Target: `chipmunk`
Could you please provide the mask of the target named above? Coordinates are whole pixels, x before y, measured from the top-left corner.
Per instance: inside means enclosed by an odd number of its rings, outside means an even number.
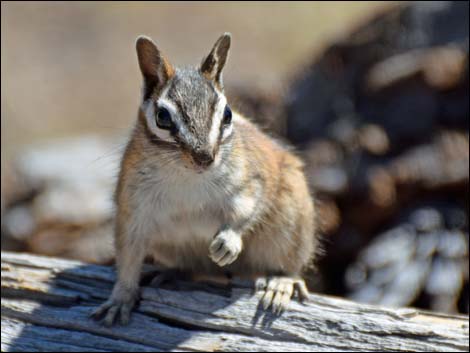
[[[222,74],[228,55],[232,36],[226,32],[217,40],[210,53],[197,68],[175,69],[163,55],[150,38],[141,35],[137,40],[136,47],[139,64],[143,77],[142,99],[136,124],[123,157],[115,197],[117,209],[115,229],[116,261],[118,277],[109,300],[100,306],[92,315],[96,318],[104,317],[104,323],[111,326],[117,317],[123,325],[128,323],[131,311],[138,299],[140,270],[145,257],[150,256],[165,267],[197,274],[221,275],[229,274],[257,280],[257,289],[265,290],[261,302],[266,310],[269,306],[276,314],[285,310],[296,291],[300,299],[308,298],[308,290],[300,275],[302,269],[311,260],[317,247],[317,240],[314,229],[314,206],[303,171],[303,163],[280,143],[264,134],[251,122],[231,109],[224,94]]]

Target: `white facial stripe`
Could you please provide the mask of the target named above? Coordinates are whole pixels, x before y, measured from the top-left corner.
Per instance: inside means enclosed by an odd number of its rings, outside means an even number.
[[[222,141],[223,141],[231,135],[233,129],[233,125],[232,122],[229,126],[224,129],[222,137]]]
[[[220,128],[220,124],[222,123],[224,112],[227,102],[225,96],[221,94],[219,94],[219,99],[214,114],[212,118],[212,122],[211,129],[209,135],[209,144],[213,147],[214,147],[217,141],[217,139],[219,135]]]

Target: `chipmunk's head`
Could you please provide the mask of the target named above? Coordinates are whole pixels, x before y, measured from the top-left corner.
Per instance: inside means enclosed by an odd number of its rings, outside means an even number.
[[[223,92],[222,71],[227,60],[231,39],[230,34],[226,33],[219,38],[209,54],[198,68],[175,69],[163,56],[155,44],[150,38],[142,36],[137,39],[136,46],[140,68],[143,75],[143,95],[141,109],[145,116],[147,126],[152,138],[181,153],[182,159],[199,171],[209,167],[216,160],[220,146],[228,141],[232,131],[232,113]]]

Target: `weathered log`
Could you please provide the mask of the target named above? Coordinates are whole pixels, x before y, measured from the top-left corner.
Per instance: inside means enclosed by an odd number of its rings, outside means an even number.
[[[312,294],[306,303],[292,302],[288,311],[279,316],[263,311],[258,307],[258,299],[245,281],[234,281],[230,288],[209,284],[194,283],[175,280],[172,286],[156,289],[143,286],[142,298],[129,326],[105,327],[87,317],[95,306],[109,295],[114,279],[114,270],[110,267],[85,264],[81,262],[7,252],[2,252],[2,310],[1,351],[82,351],[168,351],[360,351],[469,351],[469,330],[468,317],[444,315],[409,309],[392,309],[361,304],[336,298]]]

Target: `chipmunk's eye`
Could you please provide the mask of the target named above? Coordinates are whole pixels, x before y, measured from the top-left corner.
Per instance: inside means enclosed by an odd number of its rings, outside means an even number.
[[[173,123],[171,119],[171,116],[169,112],[166,108],[160,107],[157,111],[156,120],[157,126],[162,129],[166,129],[168,130],[173,128]]]
[[[229,125],[231,123],[232,117],[232,112],[229,106],[228,105],[225,107],[223,119],[223,124],[225,125]]]

